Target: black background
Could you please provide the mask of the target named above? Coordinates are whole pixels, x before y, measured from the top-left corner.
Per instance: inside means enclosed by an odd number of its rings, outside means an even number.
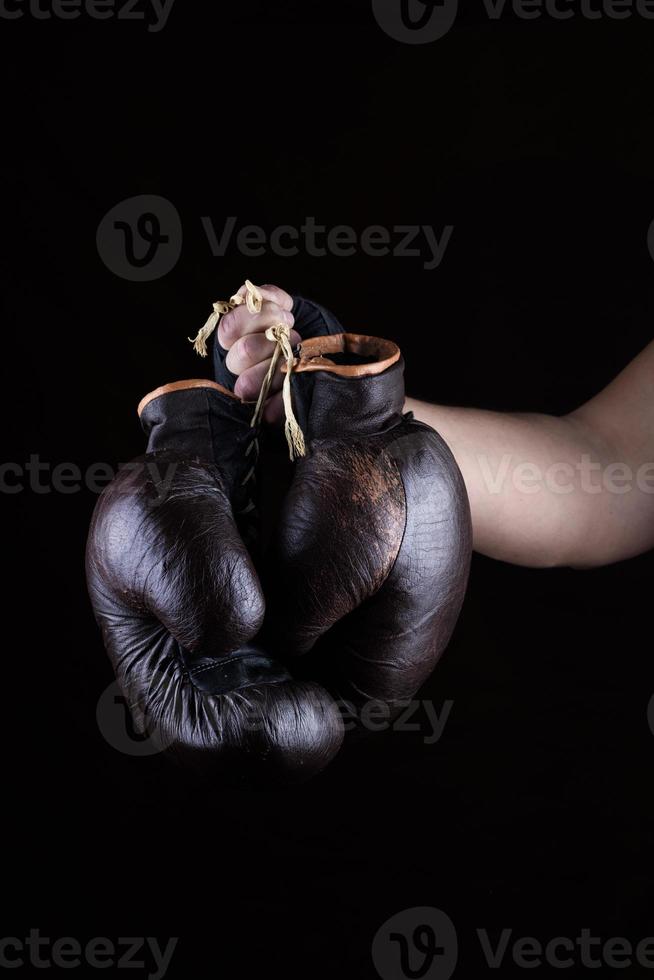
[[[487,19],[478,5],[461,12],[451,32],[433,44],[410,46],[391,40],[375,22],[368,4],[241,3],[238,9],[179,0],[164,31],[152,35],[141,22],[0,21],[3,86],[3,226],[7,260],[3,341],[4,458],[23,464],[33,452],[49,463],[122,463],[143,448],[134,406],[145,392],[164,382],[207,373],[185,340],[203,323],[214,299],[230,293],[245,277],[302,292],[330,306],[349,328],[394,338],[405,351],[408,393],[444,403],[563,413],[599,391],[651,338],[654,272],[646,235],[654,216],[653,21]],[[460,933],[459,976],[486,976],[472,930],[511,927],[516,935],[576,937],[584,926],[605,937],[653,935],[651,880],[654,742],[646,716],[652,692],[651,555],[597,571],[527,570],[475,557],[467,601],[453,641],[422,697],[455,704],[441,741],[427,746],[419,733],[397,733],[344,753],[324,775],[302,788],[262,794],[206,785],[154,758],[142,760],[117,753],[102,737],[94,718],[98,699],[113,678],[85,595],[83,550],[94,494],[35,493],[28,488],[3,500],[12,547],[6,550],[4,935],[25,936],[31,927],[49,936],[180,936],[169,977],[372,976],[371,940],[387,916],[423,904],[447,911]],[[219,229],[228,215],[270,229],[312,216],[324,225],[454,225],[443,263],[432,272],[412,257],[244,258],[232,246],[223,259],[212,256],[199,219],[209,214]],[[138,194],[160,194],[176,205],[185,231],[181,259],[164,279],[135,284],[110,273],[96,251],[96,229],[110,207]]]

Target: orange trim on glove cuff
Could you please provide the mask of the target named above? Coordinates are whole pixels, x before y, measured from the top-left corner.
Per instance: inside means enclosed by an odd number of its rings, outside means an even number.
[[[294,362],[293,373],[323,370],[338,375],[351,378],[378,375],[397,362],[401,355],[399,347],[391,341],[385,339],[352,333],[344,333],[309,339],[299,345],[299,355]],[[367,364],[345,365],[336,364],[327,355],[335,353],[352,353],[362,356],[374,357],[375,361]],[[286,370],[285,364],[282,369]]]
[[[186,390],[196,388],[206,388],[216,390],[234,400],[240,401],[235,394],[216,382],[211,381],[207,379],[191,379],[167,384],[160,387],[145,395],[140,402],[137,409],[139,417],[150,402],[159,397],[172,392]]]

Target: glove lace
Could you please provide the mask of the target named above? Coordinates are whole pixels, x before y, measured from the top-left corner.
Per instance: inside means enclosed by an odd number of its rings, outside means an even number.
[[[286,371],[284,376],[282,392],[285,416],[285,434],[289,450],[289,456],[292,461],[306,455],[306,446],[303,434],[294,413],[292,400],[291,377],[294,365],[294,357],[290,342],[290,329],[287,324],[279,322],[266,329],[265,337],[276,344],[269,368],[261,387],[250,425],[258,432],[265,404],[280,356],[286,359]],[[227,301],[216,301],[213,305],[213,311],[195,338],[188,338],[197,353],[203,357],[207,357],[207,341],[218,325],[220,317],[244,303],[252,315],[261,312],[263,300],[261,292],[250,280],[245,280],[246,293],[245,297],[235,294]],[[247,482],[256,465],[256,459],[243,483]],[[258,458],[258,440],[255,433],[256,457]]]

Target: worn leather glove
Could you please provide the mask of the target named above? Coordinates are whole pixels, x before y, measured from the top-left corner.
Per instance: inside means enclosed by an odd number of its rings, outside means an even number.
[[[147,731],[168,751],[188,761],[215,766],[240,777],[289,780],[308,777],[323,768],[336,755],[342,740],[342,721],[337,708],[325,690],[315,683],[299,682],[256,641],[266,608],[261,585],[241,533],[251,532],[251,476],[256,453],[250,421],[251,409],[219,385],[209,381],[183,381],[160,388],[143,399],[138,410],[148,441],[146,455],[123,470],[101,496],[94,513],[87,546],[87,577],[91,601],[119,684],[135,716],[137,728]]]
[[[392,711],[412,697],[431,672],[449,640],[465,595],[471,552],[471,527],[468,501],[462,476],[447,445],[433,429],[404,414],[403,362],[398,347],[387,340],[354,334],[319,334],[301,343],[292,373],[294,410],[305,437],[308,454],[294,463],[294,473],[276,529],[267,585],[267,634],[273,647],[304,661],[304,673],[321,679],[333,692],[353,702],[382,701]],[[333,321],[309,308],[310,329]],[[302,335],[304,324],[296,319],[295,327]]]

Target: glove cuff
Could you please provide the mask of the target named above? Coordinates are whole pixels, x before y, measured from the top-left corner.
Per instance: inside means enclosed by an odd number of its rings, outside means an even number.
[[[378,376],[401,359],[400,348],[393,342],[386,339],[351,333],[341,333],[336,335],[311,339],[301,343],[293,372],[298,373],[309,371],[324,371],[348,378]]]
[[[235,400],[236,396],[232,392],[220,384],[207,379],[190,379],[171,383],[161,386],[145,395],[141,400],[137,408],[137,413],[140,419],[147,406],[153,401],[158,398],[173,392],[182,391],[199,388],[203,388],[215,390],[224,395]]]
[[[247,452],[254,432],[250,425],[251,407],[222,386],[206,379],[192,379],[165,385],[146,395],[139,404],[138,411],[142,427],[148,438],[146,453],[168,452],[209,463],[218,465],[225,479],[230,496],[239,486],[244,472],[253,465],[252,459],[248,459]]]
[[[351,438],[385,431],[401,422],[405,398],[404,383],[404,364],[399,347],[389,340],[357,334],[345,333],[307,340],[300,345],[292,376],[294,403],[298,422],[308,440],[347,436]]]

